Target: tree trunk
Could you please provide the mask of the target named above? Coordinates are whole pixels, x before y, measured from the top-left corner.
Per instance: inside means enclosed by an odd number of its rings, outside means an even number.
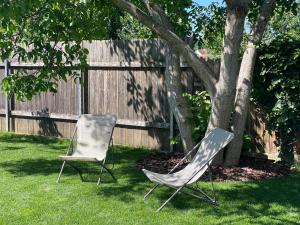
[[[252,77],[256,56],[256,48],[248,47],[244,53],[241,65],[240,73],[237,85],[237,96],[235,102],[235,106],[233,120],[233,131],[235,136],[233,140],[229,145],[226,153],[225,162],[226,165],[234,165],[238,164],[240,156],[243,143],[243,135],[247,117],[249,108],[249,101],[252,85]]]
[[[192,133],[193,127],[191,123],[187,121],[187,118],[191,116],[190,110],[186,100],[183,96],[182,77],[181,78],[182,72],[180,65],[180,55],[173,49],[169,47],[166,52],[166,66],[165,75],[167,87],[167,93],[170,109],[172,112],[179,128],[182,143],[184,151],[186,152],[190,150],[194,147],[194,141],[192,137]],[[158,5],[154,4],[150,4],[149,1],[145,0],[148,10],[154,21],[155,21],[162,26],[173,31],[173,28],[168,18],[163,11]]]
[[[216,93],[212,100],[212,109],[208,127],[207,131],[209,131],[215,127],[219,127],[227,130],[229,126],[231,114],[234,104],[236,83],[238,74],[239,56],[240,45],[242,40],[245,18],[248,8],[249,1],[244,1],[242,5],[241,2],[237,1],[227,1],[228,7],[227,16],[226,20],[225,33],[223,44],[223,53],[221,58],[220,73],[219,80],[216,87]],[[215,158],[214,164],[223,164],[223,151]]]
[[[233,119],[233,130],[235,136],[233,140],[229,145],[226,153],[225,162],[226,165],[234,165],[238,164],[240,158],[243,142],[243,137],[247,116],[249,108],[249,101],[251,92],[253,72],[254,67],[256,58],[256,46],[260,43],[263,36],[264,31],[276,4],[276,0],[266,0],[263,5],[260,13],[258,16],[247,47],[244,53],[239,74],[239,77],[237,85],[237,92],[235,101],[235,105]]]
[[[194,147],[195,143],[192,137],[192,132],[193,126],[187,120],[191,113],[187,104],[186,100],[183,96],[183,89],[181,81],[181,76],[182,72],[180,66],[180,57],[176,52],[169,48],[166,58],[166,67],[165,76],[167,85],[167,93],[170,109],[173,113],[179,128],[181,138],[184,150],[186,152],[190,150]]]

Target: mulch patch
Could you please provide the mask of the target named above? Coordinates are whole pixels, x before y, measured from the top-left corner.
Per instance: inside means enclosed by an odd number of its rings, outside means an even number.
[[[279,176],[286,176],[291,172],[290,168],[279,162],[275,162],[270,160],[246,157],[242,157],[238,166],[230,167],[216,166],[212,166],[213,179],[217,181],[227,181],[231,180],[236,181],[248,181],[253,180],[266,179]],[[161,173],[167,173],[183,158],[183,154],[173,153],[158,153],[150,156],[139,161],[137,165],[139,169],[146,169],[154,172]],[[180,170],[185,167],[189,162],[185,161],[178,167],[176,171]],[[204,175],[204,180],[208,180],[208,171]]]

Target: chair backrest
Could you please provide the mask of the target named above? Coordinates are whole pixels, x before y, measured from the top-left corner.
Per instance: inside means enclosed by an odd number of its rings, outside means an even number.
[[[77,124],[77,137],[75,150],[73,155],[90,157],[94,157],[99,160],[103,160],[106,156],[107,151],[109,146],[115,124],[116,124],[117,118],[115,115],[105,114],[107,115],[98,115],[84,114],[79,117]]]
[[[186,178],[189,184],[194,182],[198,180],[207,169],[209,164],[221,149],[223,149],[234,137],[233,133],[227,131],[219,128],[215,128],[205,136],[202,140],[198,150],[192,161],[182,170],[178,172],[177,176],[179,177],[182,176]]]

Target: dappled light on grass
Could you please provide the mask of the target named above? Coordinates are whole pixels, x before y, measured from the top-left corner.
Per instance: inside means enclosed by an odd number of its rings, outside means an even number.
[[[58,155],[64,154],[69,143],[67,140],[51,139],[40,137],[9,134],[0,134],[0,172],[1,176],[0,183],[0,224],[105,224],[234,224],[290,224],[295,225],[299,223],[300,213],[300,172],[295,172],[288,176],[266,180],[247,182],[216,182],[216,188],[217,196],[220,206],[216,207],[194,198],[181,194],[177,195],[158,215],[155,211],[160,204],[170,196],[172,190],[165,188],[158,189],[144,202],[143,197],[152,185],[137,167],[137,162],[150,155],[150,151],[143,149],[135,149],[128,147],[116,147],[114,153],[115,165],[113,170],[118,182],[114,182],[108,174],[104,172],[103,181],[99,189],[96,184],[98,176],[96,164],[79,164],[84,170],[82,182],[76,172],[67,166],[60,184],[56,184],[56,180],[61,164]],[[209,191],[209,183],[204,182],[202,186],[205,190]],[[112,167],[110,154],[107,167]]]

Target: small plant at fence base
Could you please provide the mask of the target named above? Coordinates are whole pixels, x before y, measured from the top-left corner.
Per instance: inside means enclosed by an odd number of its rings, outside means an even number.
[[[207,92],[205,91],[196,91],[195,94],[185,93],[183,95],[186,99],[190,107],[191,112],[191,116],[186,119],[195,126],[192,132],[193,138],[196,142],[203,138],[207,128],[209,116],[210,116],[211,107],[211,103],[210,98]],[[172,145],[177,144],[181,142],[180,136],[178,135],[169,141]]]

